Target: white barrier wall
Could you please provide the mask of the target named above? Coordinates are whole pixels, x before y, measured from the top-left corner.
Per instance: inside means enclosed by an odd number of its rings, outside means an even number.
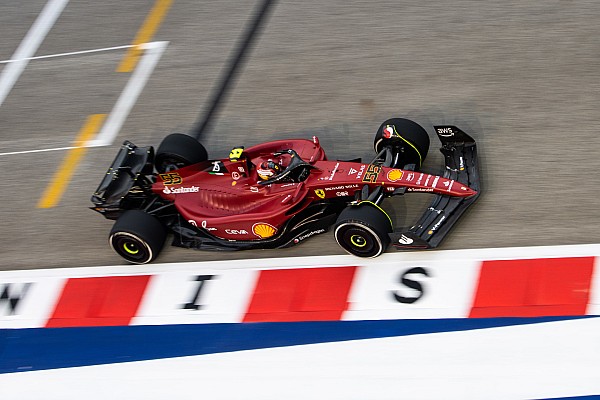
[[[0,272],[0,394],[7,398],[34,399],[99,398],[132,399],[196,398],[201,395],[213,399],[303,399],[310,398],[349,399],[447,398],[502,399],[554,398],[600,394],[600,321],[599,268],[600,245],[389,253],[371,261],[348,256],[103,267]]]
[[[349,256],[252,260],[250,268],[245,261],[170,264],[0,272],[0,328],[18,328],[262,322],[442,318],[567,316],[600,314],[600,296],[594,288],[599,286],[599,274],[593,274],[600,249],[598,245],[423,252],[419,253],[389,253],[376,259],[361,259]]]

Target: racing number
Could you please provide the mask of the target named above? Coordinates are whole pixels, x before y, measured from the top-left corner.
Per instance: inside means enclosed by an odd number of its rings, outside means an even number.
[[[370,164],[372,165],[369,165],[362,180],[362,182],[368,182],[372,183],[376,182],[378,176],[381,171],[381,167],[374,165]]]
[[[159,174],[160,178],[163,180],[163,184],[166,185],[177,185],[182,183],[183,181],[179,174],[177,173],[168,173],[166,174]]]

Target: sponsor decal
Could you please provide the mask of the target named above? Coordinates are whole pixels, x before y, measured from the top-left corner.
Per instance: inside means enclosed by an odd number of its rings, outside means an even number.
[[[449,183],[448,182],[445,182],[449,184],[448,185],[448,189],[447,190],[448,192],[451,191],[453,183],[454,183],[454,180],[451,180]]]
[[[327,187],[323,190],[327,191],[338,190],[354,189],[359,187],[359,185],[357,184],[351,184],[349,185],[342,185],[331,187]]]
[[[367,169],[361,182],[366,182],[375,183],[382,169],[381,167],[374,165],[370,164]]]
[[[439,180],[439,176],[436,176],[432,184],[432,188],[436,188],[437,184]]]
[[[401,170],[397,169],[393,169],[387,172],[387,179],[392,182],[395,182],[401,179],[403,175],[403,173]]]
[[[306,234],[300,236],[294,239],[294,243],[299,243],[299,242],[308,238],[314,235],[323,233],[324,231],[325,233],[325,229],[317,229],[319,230],[312,231]]]
[[[365,170],[366,166],[364,165],[362,165],[359,170],[357,174],[356,179],[360,179],[362,176]]]
[[[434,212],[438,214],[438,215],[443,212],[443,210],[439,210],[432,207],[429,207],[428,210]]]
[[[414,180],[415,174],[411,172],[412,173],[408,173],[406,179],[407,182],[410,182]]]
[[[420,185],[423,177],[424,175],[424,173],[421,173],[416,183],[418,185]]]
[[[245,173],[245,168],[241,166],[238,166],[238,171],[241,173]]]
[[[252,232],[257,236],[262,239],[268,238],[272,236],[277,232],[277,228],[267,223],[262,222],[260,223],[255,223],[252,228]]]
[[[202,228],[203,228],[209,231],[216,231],[217,229],[218,228],[211,227],[207,227],[207,221],[205,220],[203,220],[201,224]]]
[[[159,174],[159,176],[163,182],[164,186],[171,185],[177,185],[183,183],[183,179],[181,177],[178,173],[168,173],[166,174]]]
[[[352,175],[357,173],[359,171],[353,168],[350,168],[348,174],[348,175]]]
[[[342,192],[335,192],[336,196],[342,197],[346,196],[350,196],[349,193],[350,192],[344,191]]]
[[[464,160],[462,156],[460,156],[459,159],[459,167],[460,171],[463,171],[465,168],[464,164]]]
[[[415,241],[411,238],[406,236],[407,235],[402,234],[400,238],[398,240],[399,243],[403,245],[409,245],[413,243]]]
[[[430,180],[432,176],[430,175],[428,175],[424,185],[427,186],[429,181]]]
[[[314,192],[318,197],[322,199],[325,198],[325,191],[321,189],[318,189],[314,190]]]
[[[446,216],[442,216],[439,220],[428,232],[429,235],[433,234],[439,227],[446,218]]]
[[[449,127],[445,128],[437,128],[437,132],[439,136],[446,137],[451,137],[454,135],[454,131]]]
[[[236,180],[240,179],[241,176],[239,172],[235,171],[234,170],[231,174],[232,179]]]
[[[391,138],[393,135],[395,130],[393,126],[389,125],[388,125],[383,128],[382,136],[387,139]]]
[[[188,224],[189,222],[192,226],[197,227],[198,227],[198,225],[196,221],[191,219],[189,221],[188,219]],[[207,221],[203,221],[204,223]]]
[[[334,167],[334,168],[329,177],[328,180],[332,181],[337,171],[339,166],[339,161]]]
[[[165,186],[164,190],[163,188],[163,193],[168,194],[173,194],[192,193],[199,192],[199,187],[196,186],[186,187],[170,188]]]
[[[258,193],[259,192],[259,188],[252,186],[250,187],[250,191],[254,193]]]
[[[465,186],[461,186],[461,188],[460,189],[464,191],[468,190],[467,189]]]
[[[407,191],[410,192],[432,192],[435,190],[432,188],[407,188]]]
[[[234,235],[245,235],[249,233],[246,230],[242,229],[225,229],[225,231],[227,234]]]

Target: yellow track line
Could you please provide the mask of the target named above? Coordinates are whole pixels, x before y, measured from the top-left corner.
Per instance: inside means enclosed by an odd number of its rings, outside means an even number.
[[[141,51],[139,45],[150,41],[158,28],[171,5],[174,0],[156,0],[155,4],[141,27],[137,33],[132,43],[135,47],[130,47],[121,62],[117,68],[116,72],[129,72],[133,71],[138,61]]]
[[[60,167],[56,172],[50,183],[47,187],[37,206],[39,208],[50,208],[56,206],[67,187],[78,164],[85,153],[87,149],[85,145],[88,141],[93,138],[95,134],[99,129],[107,114],[94,114],[88,116],[86,122],[80,131],[73,144],[76,147],[70,150],[64,159]]]

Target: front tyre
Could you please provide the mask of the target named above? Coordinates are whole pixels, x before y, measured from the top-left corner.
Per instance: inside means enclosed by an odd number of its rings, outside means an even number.
[[[152,216],[142,211],[136,210],[127,210],[117,220],[111,230],[109,238],[109,243],[115,252],[129,262],[136,264],[144,264],[153,261],[159,254],[165,242],[167,233],[165,228],[159,220]]]
[[[393,147],[400,155],[398,166],[402,167],[409,164],[415,164],[417,170],[419,170],[423,164],[427,155],[430,145],[430,139],[425,129],[415,122],[404,118],[392,118],[383,122],[380,126],[374,138],[374,149],[377,154],[386,146]]]
[[[363,257],[374,258],[385,252],[390,243],[390,239],[389,234],[392,230],[392,225],[389,216],[377,206],[373,204],[364,204],[357,206],[351,206],[342,211],[335,225],[334,236],[337,242],[343,249],[349,253],[359,257]]]

